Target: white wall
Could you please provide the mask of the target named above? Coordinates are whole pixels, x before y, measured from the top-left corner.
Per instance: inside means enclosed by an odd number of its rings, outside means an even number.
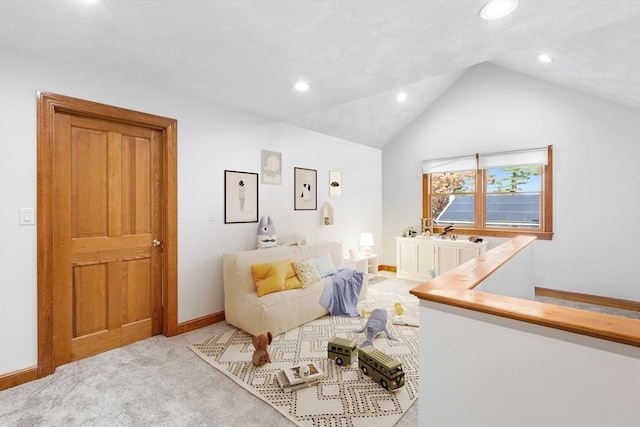
[[[535,285],[546,287],[640,301],[640,221],[640,195],[636,183],[640,182],[640,111],[488,64],[482,64],[471,69],[392,143],[383,149],[383,225],[384,251],[381,264],[395,265],[394,236],[409,225],[419,226],[422,213],[421,163],[422,159],[554,145],[554,236],[552,241],[538,241],[534,243]],[[490,249],[505,240],[489,238]]]
[[[260,185],[260,215],[270,215],[274,220],[280,241],[293,231],[304,231],[313,239],[329,239],[342,242],[344,250],[356,248],[360,231],[372,231],[376,240],[376,249],[381,248],[381,151],[375,149],[237,111],[146,80],[144,75],[136,76],[115,75],[98,69],[80,68],[33,56],[0,45],[0,374],[37,365],[37,336],[36,227],[18,226],[18,208],[36,206],[36,90],[42,90],[178,119],[178,317],[181,322],[224,310],[221,253],[255,248],[257,223],[224,225],[223,181],[225,169],[259,172],[261,149],[282,152],[283,182],[280,186]],[[293,211],[293,170],[294,166],[318,170],[318,208],[328,199],[335,207],[335,226],[321,227],[321,211]],[[328,197],[328,170],[342,171],[343,197]],[[208,222],[208,211],[213,209],[215,222]]]
[[[501,295],[522,299],[535,300],[535,283],[533,283],[534,271],[534,250],[533,245],[528,245],[493,272],[473,289],[477,291]]]
[[[420,426],[530,427],[599,426],[636,427],[640,419],[640,348],[576,334],[427,301],[421,301],[420,325],[432,325],[420,329],[420,385],[419,414]]]

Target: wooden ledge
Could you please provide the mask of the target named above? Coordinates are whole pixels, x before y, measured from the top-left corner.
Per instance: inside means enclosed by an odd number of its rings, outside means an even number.
[[[544,326],[640,347],[640,320],[618,316],[522,299],[472,290],[483,280],[534,241],[535,237],[519,236],[458,267],[411,290],[410,293],[422,299]]]

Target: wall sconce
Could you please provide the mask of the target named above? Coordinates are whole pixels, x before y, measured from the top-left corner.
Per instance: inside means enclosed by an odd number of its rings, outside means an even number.
[[[360,236],[360,241],[359,243],[361,255],[366,256],[372,255],[371,254],[371,250],[374,245],[373,234],[369,232],[363,232]]]

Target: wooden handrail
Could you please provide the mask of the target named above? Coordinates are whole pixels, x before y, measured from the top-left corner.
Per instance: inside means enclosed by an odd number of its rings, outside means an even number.
[[[535,240],[533,236],[518,236],[491,250],[411,290],[410,293],[421,299],[481,312],[571,332],[640,347],[640,320],[604,313],[594,312],[473,290],[476,286]]]

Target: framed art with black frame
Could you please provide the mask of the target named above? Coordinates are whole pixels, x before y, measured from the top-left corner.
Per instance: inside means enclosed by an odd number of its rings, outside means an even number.
[[[225,224],[258,222],[258,173],[224,170],[225,192]]]
[[[294,167],[294,210],[317,210],[317,170],[302,168]]]

